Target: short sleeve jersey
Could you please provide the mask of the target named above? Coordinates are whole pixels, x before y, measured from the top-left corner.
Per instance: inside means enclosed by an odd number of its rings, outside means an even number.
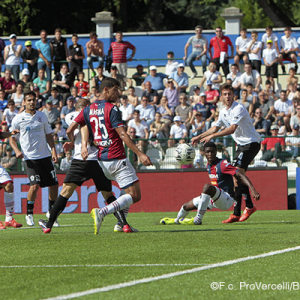
[[[94,145],[98,147],[99,151],[98,154],[98,158],[103,161],[109,161],[118,159],[122,159],[126,158],[125,151],[122,141],[115,129],[124,126],[122,119],[122,115],[117,106],[105,100],[101,101],[97,100],[89,106],[82,110],[79,115],[75,118],[75,122],[82,126],[86,124],[89,130],[90,135],[93,140]]]
[[[224,52],[228,53],[228,46],[232,46],[232,43],[229,37],[225,36],[224,36],[221,38],[213,37],[210,41],[209,49],[213,48],[214,49],[213,58],[219,58],[220,56],[221,51]]]
[[[63,37],[60,37],[62,38],[59,41],[55,38],[51,39],[50,44],[52,45],[53,51],[53,55],[56,61],[61,60],[65,60],[66,58],[65,44],[67,40]]]
[[[135,50],[134,49],[136,48],[132,44],[126,41],[122,41],[120,42],[112,42],[110,46],[109,50],[112,51],[113,61],[113,63],[123,63],[127,62],[126,53],[127,55],[127,49]]]
[[[192,44],[192,51],[195,52],[202,52],[204,50],[204,46],[207,44],[207,40],[203,37],[199,38],[199,39],[195,36],[193,36],[189,38],[187,42],[188,45]]]
[[[38,51],[39,50],[48,61],[51,61],[51,50],[50,43],[47,39],[46,43],[44,43],[40,40],[35,43],[35,46]],[[38,59],[38,62],[44,62],[44,61],[40,56]]]
[[[209,176],[211,184],[222,189],[223,190],[233,196],[234,192],[234,185],[232,176],[234,176],[238,171],[238,169],[232,165],[226,160],[217,158],[213,165],[207,165],[207,169]]]

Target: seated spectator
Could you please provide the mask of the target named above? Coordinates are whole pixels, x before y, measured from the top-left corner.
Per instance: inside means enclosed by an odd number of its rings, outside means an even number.
[[[13,100],[9,100],[7,104],[7,108],[4,110],[3,117],[3,121],[6,121],[9,129],[9,126],[10,128],[13,119],[18,113],[18,111],[15,106],[15,102]],[[0,93],[1,95],[1,90]]]
[[[15,171],[17,170],[17,159],[16,157],[12,155],[12,151],[13,151],[11,147],[9,146],[7,146],[6,149],[6,154],[1,160],[1,166],[5,168],[8,172]]]
[[[80,97],[86,97],[89,91],[89,84],[88,82],[84,80],[84,74],[83,72],[79,72],[78,75],[78,80],[75,85],[76,89],[77,88],[79,98]]]
[[[285,140],[286,145],[287,147],[288,145],[287,150],[291,155],[292,157],[292,161],[297,162],[297,157],[299,156],[300,152],[300,144],[299,129],[299,125],[295,125],[292,127],[292,131],[291,136],[287,137]]]
[[[180,92],[185,92],[189,84],[188,77],[188,76],[184,71],[184,64],[180,63],[177,67],[177,71],[173,72],[170,76],[169,78],[171,78],[175,81],[177,82],[178,86]]]
[[[257,102],[257,97],[258,95],[256,91],[254,91],[253,85],[250,83],[249,82],[246,86],[247,92],[248,94],[247,99],[249,103],[253,103],[255,105]]]
[[[276,100],[274,104],[274,113],[277,119],[281,118],[283,121],[288,131],[292,131],[290,129],[290,119],[291,117],[290,112],[290,108],[292,105],[292,101],[288,100],[286,95],[286,91],[285,90],[281,90],[280,95],[280,99]]]
[[[16,86],[16,92],[12,94],[11,99],[11,101],[12,99],[19,108],[22,105],[24,98],[23,84],[19,82],[18,82]]]
[[[254,106],[254,110],[255,112],[258,107],[262,112],[262,117],[266,120],[267,120],[269,127],[274,120],[273,114],[274,112],[274,101],[268,97],[268,96],[264,91],[260,91],[258,95],[258,101]]]
[[[247,30],[246,28],[242,28],[240,31],[240,36],[236,38],[235,44],[236,48],[236,54],[234,57],[234,63],[237,67],[239,71],[239,64],[241,60],[242,60],[244,64],[249,62],[248,54],[247,50],[248,46],[248,43],[252,40],[248,37],[247,36]]]
[[[145,72],[143,67],[140,63],[136,68],[137,72],[135,72],[132,76],[132,77],[134,80],[136,84],[136,86],[141,86],[144,80],[147,75],[147,72]]]
[[[144,84],[145,88],[142,94],[142,98],[145,97],[147,97],[149,99],[149,103],[152,105],[158,104],[158,94],[156,90],[152,89],[152,86],[150,81],[149,81]]]
[[[50,83],[49,79],[45,78],[45,73],[44,69],[40,69],[38,72],[38,77],[33,80],[33,83],[34,87],[38,87],[40,92],[40,96],[41,94],[45,99],[50,92]]]
[[[69,169],[71,165],[72,161],[72,155],[71,151],[67,151],[65,152],[66,156],[61,160],[60,166],[60,170],[64,172],[67,172]]]
[[[296,125],[300,126],[300,100],[298,99],[296,99],[297,103],[296,110],[296,114],[291,116],[290,125],[291,129],[292,128]]]
[[[136,154],[128,147],[126,147],[127,152],[126,154],[128,158],[134,167],[135,168],[137,168],[138,164],[138,159]],[[131,128],[130,131],[127,132],[133,142],[136,143],[135,141],[136,139],[136,132],[135,128]]]
[[[25,68],[25,69],[22,70],[21,75],[21,81],[20,79],[19,83],[22,83],[24,88],[23,87],[24,94],[31,92],[33,89],[33,83],[31,79],[30,80],[30,75],[29,70]]]
[[[203,147],[200,147],[198,151],[196,149],[196,153],[195,158],[193,164],[194,164],[194,168],[205,168],[204,159],[205,155],[204,154]]]
[[[63,128],[67,129],[68,127],[67,123],[65,121],[65,116],[69,113],[75,111],[74,100],[74,99],[71,95],[67,100],[66,105],[62,107],[61,111],[60,116],[62,122]]]
[[[263,114],[261,109],[259,108],[258,107],[255,111],[253,118],[253,124],[255,128],[256,131],[261,135],[269,135],[269,126],[270,128],[268,121],[263,118],[262,114]]]
[[[38,87],[34,87],[33,90],[34,94],[35,92],[36,98],[36,110],[38,110],[42,111],[45,107],[45,102],[46,102],[45,98],[40,95],[39,89]],[[22,105],[19,110],[19,112],[24,110],[24,105]]]
[[[39,53],[38,50],[34,49],[32,46],[32,42],[28,40],[28,41],[25,42],[25,47],[22,51],[21,54],[21,58],[22,58],[24,63],[27,63],[27,69],[22,69],[24,70],[22,71],[27,70],[29,74],[28,75],[30,80],[32,80],[36,78],[37,76],[37,62],[39,57]]]
[[[263,50],[263,57],[264,63],[266,67],[266,76],[268,80],[272,83],[273,90],[275,90],[275,84],[274,79],[277,78],[278,78],[278,55],[277,50],[273,48],[273,44],[272,40],[268,40],[267,43],[267,48]]]
[[[118,73],[118,69],[115,65],[111,66],[110,73],[110,77],[114,78],[115,79],[119,82],[120,86],[120,88],[123,92],[125,90],[126,84],[126,78],[125,76]]]
[[[154,121],[155,115],[155,110],[153,106],[149,104],[149,99],[145,96],[143,96],[141,100],[141,104],[136,107],[136,111],[137,109],[140,113],[140,119],[143,121],[145,121],[149,129],[150,124]]]
[[[101,65],[100,64],[97,68],[97,75],[92,78],[92,86],[99,87],[103,80],[103,79],[107,77],[103,73],[104,69],[103,71],[103,66]]]
[[[279,127],[278,136],[284,136],[288,135],[288,131],[284,123],[282,118],[279,118],[276,123],[278,126]]]
[[[11,71],[9,70],[5,70],[4,77],[0,77],[0,86],[1,90],[4,90],[6,97],[6,98],[10,98],[12,94],[16,91],[16,84],[15,80],[11,77]]]
[[[273,100],[277,100],[278,99],[274,91],[274,89],[271,82],[268,80],[266,80],[265,83],[265,89],[263,90],[266,95],[271,99]]]
[[[8,101],[5,96],[5,92],[2,90],[0,90],[0,107],[1,115],[2,117],[2,113],[6,107],[8,103]]]
[[[52,128],[52,130],[55,126],[56,121],[59,120],[60,114],[60,112],[56,109],[58,108],[53,107],[52,101],[51,100],[47,100],[46,103],[45,108],[42,110],[46,115],[48,119],[48,121]]]
[[[59,120],[58,120],[53,124],[55,125],[54,129],[54,133],[57,134],[59,140],[67,140],[67,136],[66,131],[62,126],[62,122]],[[56,118],[59,119],[59,118],[60,117]]]
[[[205,128],[205,121],[204,121],[201,113],[196,113],[194,118],[193,118],[191,131],[190,133],[190,137],[198,136],[199,135],[204,132]]]
[[[205,92],[206,96],[206,102],[214,107],[216,107],[216,105],[219,100],[219,91],[217,90],[212,89],[212,83],[208,83],[210,84],[207,84],[207,87]],[[200,96],[200,93],[199,94]]]
[[[175,110],[171,110],[174,108],[170,108],[168,104],[168,101],[165,95],[161,99],[160,103],[156,108],[156,112],[158,112],[160,113],[162,117],[161,121],[165,123],[169,126],[171,124],[173,117],[173,111]]]
[[[151,123],[150,128],[150,130],[149,139],[153,138],[160,139],[167,139],[169,135],[169,130],[168,125],[161,120],[162,117],[160,113],[158,112],[156,112],[155,117],[155,119],[153,123]]]
[[[58,93],[58,89],[56,87],[52,87],[51,90],[51,94],[48,99],[49,100],[53,101],[52,102],[53,107],[57,108],[60,111],[63,105],[63,100],[62,96]]]
[[[248,111],[251,117],[253,110],[253,103],[248,101],[248,93],[246,89],[243,89],[241,92],[241,97],[237,102],[243,105]]]
[[[287,87],[287,99],[293,101],[294,97],[296,97],[297,89],[297,85],[295,84],[288,84]]]
[[[97,88],[94,86],[92,86],[88,95],[88,99],[89,98],[91,103],[94,103],[92,102],[96,101],[97,97]]]
[[[193,89],[192,94],[191,96],[191,89],[190,92],[190,97],[189,102],[192,107],[197,103],[200,101],[201,88],[200,90],[199,86],[195,86]],[[210,88],[210,90],[212,90],[211,87],[213,85],[209,84]]]
[[[207,84],[212,84],[212,89],[216,89],[219,90],[220,86],[220,85],[222,82],[222,77],[220,72],[216,70],[216,65],[214,62],[210,62],[209,67],[208,65],[208,69],[206,72],[205,71],[202,79],[200,82],[199,86],[201,89],[203,85],[205,82],[207,86]]]
[[[59,162],[61,161],[64,155],[63,145],[62,141],[59,141],[58,135],[54,133],[53,136],[54,141],[57,154],[58,158],[58,162],[56,165],[55,163],[55,168],[58,169],[59,169]]]
[[[152,89],[156,90],[158,93],[160,98],[162,94],[164,89],[164,85],[163,80],[167,77],[166,75],[162,73],[158,73],[157,70],[156,66],[152,65],[149,69],[150,71],[150,75],[147,76],[144,81],[142,85],[145,90],[145,83],[149,81],[151,83]]]
[[[73,84],[71,76],[68,72],[68,68],[67,64],[62,64],[61,66],[60,73],[57,73],[53,79],[53,84],[55,84],[60,95],[62,96],[64,102],[69,96],[70,94],[70,88]]]
[[[0,157],[2,157],[5,152],[6,154],[6,150],[9,143],[9,139],[7,138],[3,139],[2,139],[0,143]],[[7,132],[9,131],[8,126],[6,121],[2,121],[1,124],[0,132]]]
[[[186,126],[182,124],[180,116],[175,116],[174,119],[174,123],[171,127],[169,139],[170,137],[170,140],[168,140],[168,147],[173,147],[175,144],[176,140],[173,139],[184,139],[188,136],[187,131]]]
[[[164,96],[167,98],[168,102],[168,106],[174,110],[178,105],[179,103],[179,101],[180,87],[179,87],[177,82],[173,79],[169,78],[167,82],[166,83],[166,87],[164,91],[163,92],[162,96]]]
[[[239,96],[241,82],[240,81],[241,72],[240,74],[238,66],[237,64],[232,64],[231,67],[231,71],[226,77],[226,79],[231,79],[231,84],[234,90],[234,94],[235,96]]]
[[[260,75],[261,71],[261,56],[262,46],[262,42],[258,41],[258,32],[256,31],[252,31],[251,34],[251,40],[248,44],[247,50],[250,63],[251,63],[252,69],[257,71]]]
[[[120,99],[121,100],[121,104],[119,108],[122,114],[122,120],[127,124],[129,120],[131,120],[133,117],[133,113],[135,109],[133,105],[129,103],[128,99],[126,95],[122,95]]]
[[[289,75],[287,79],[287,84],[296,84],[297,86],[298,82],[298,77],[295,76],[296,74],[295,68],[290,68],[289,71]]]
[[[247,84],[251,83],[253,87],[255,92],[259,92],[261,88],[260,87],[262,80],[261,82],[261,77],[259,72],[256,70],[252,70],[252,66],[250,63],[246,63],[244,66],[244,68],[245,72],[243,73],[242,74],[240,78],[241,88],[243,89],[247,88]]]
[[[181,93],[179,99],[180,105],[177,106],[175,110],[175,112],[176,116],[180,116],[182,122],[183,122],[187,129],[189,129],[191,125],[192,119],[193,111],[191,106],[187,104],[187,97],[185,93]]]
[[[135,95],[135,88],[132,86],[131,85],[128,89],[128,99],[129,103],[133,105],[135,108],[139,103],[138,98],[139,97]]]
[[[277,137],[279,128],[278,125],[272,125],[271,128],[271,137],[268,137],[263,140],[261,144],[261,149],[263,152],[262,160],[276,162],[279,166],[280,162],[280,161],[284,162],[286,158],[290,156],[290,154],[289,153],[285,151],[285,143],[284,138],[280,137]]]
[[[169,51],[167,54],[167,59],[168,59],[167,63],[165,67],[165,73],[168,77],[169,76],[174,72],[176,71],[179,63],[176,61],[174,61],[174,53],[173,51]]]

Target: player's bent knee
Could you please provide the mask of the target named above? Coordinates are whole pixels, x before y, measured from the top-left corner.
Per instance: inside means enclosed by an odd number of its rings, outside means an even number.
[[[130,194],[132,198],[134,203],[135,203],[141,200],[141,194],[139,182],[138,181],[136,182],[125,190],[126,193]]]
[[[62,191],[61,189],[60,195],[66,198],[70,198],[72,195],[77,186],[76,184],[72,183],[65,184],[64,182],[63,186]]]
[[[203,193],[206,194],[210,195],[215,194],[215,187],[213,185],[209,184],[205,184],[203,188]]]

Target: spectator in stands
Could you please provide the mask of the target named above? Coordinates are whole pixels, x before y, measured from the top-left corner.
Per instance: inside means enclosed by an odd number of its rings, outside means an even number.
[[[290,125],[291,128],[293,128],[295,124],[296,125],[300,126],[300,100],[298,99],[296,99],[297,103],[296,110],[296,114],[291,116]]]
[[[39,56],[39,52],[35,49],[32,46],[32,42],[29,40],[25,42],[25,48],[22,50],[21,55],[22,60],[23,58],[23,62],[27,63],[27,69],[25,69],[29,71],[29,77],[31,81],[37,77],[37,63]]]
[[[16,86],[16,92],[12,94],[11,98],[10,99],[14,101],[14,102],[19,108],[22,105],[24,98],[23,84],[19,82],[18,82]]]
[[[79,97],[77,87],[74,86],[70,88],[71,97],[73,98],[75,104],[80,98],[80,95]]]
[[[73,82],[74,81],[76,76],[78,76],[78,73],[83,71],[83,60],[85,56],[84,50],[82,45],[78,44],[78,35],[73,33],[72,38],[72,42],[73,44],[69,46],[69,48],[67,60],[70,64],[70,73],[72,77]]]
[[[62,96],[58,93],[58,91],[56,87],[52,87],[51,90],[51,94],[48,99],[49,100],[53,101],[52,102],[53,107],[55,107],[60,111],[63,105],[63,100]]]
[[[155,115],[155,119],[153,123],[151,123],[150,128],[150,130],[149,139],[153,138],[160,139],[167,139],[169,135],[169,132],[168,125],[161,120],[162,118],[161,114],[158,112],[156,112]]]
[[[67,42],[66,38],[62,37],[61,29],[60,28],[56,28],[54,33],[55,37],[51,39],[50,43],[52,54],[53,60],[54,72],[55,74],[59,72],[61,68],[61,65],[65,63],[67,56]]]
[[[8,128],[10,127],[13,119],[18,113],[18,110],[16,109],[15,102],[13,100],[9,100],[7,104],[7,108],[4,110],[3,117],[3,121],[6,121],[7,123]],[[0,92],[1,94],[1,90]]]
[[[179,63],[176,61],[174,61],[174,53],[173,51],[169,51],[167,54],[167,56],[168,60],[166,65],[165,68],[165,73],[168,77],[169,76],[178,69],[177,68],[177,67]]]
[[[68,126],[65,121],[65,116],[69,113],[75,111],[74,100],[74,99],[71,95],[67,100],[66,105],[62,107],[60,115],[61,120],[64,128],[67,129],[68,127]]]
[[[176,141],[176,140],[173,139],[181,140],[186,138],[188,134],[187,135],[187,130],[185,126],[182,123],[180,116],[175,116],[173,122],[174,120],[174,124],[171,127],[169,139],[170,137],[170,140],[168,140],[168,147],[172,147],[175,145]]]
[[[142,98],[145,97],[147,97],[149,99],[149,103],[152,105],[154,105],[158,104],[159,100],[158,98],[158,94],[156,90],[152,89],[152,86],[150,81],[147,81],[144,86],[145,88],[142,94]]]
[[[125,90],[126,84],[126,77],[123,75],[118,73],[118,69],[117,66],[113,65],[112,64],[110,71],[110,77],[111,77],[115,79],[119,82],[120,86],[120,88],[123,92]]]
[[[26,68],[24,68],[21,73],[22,78],[21,79],[19,82],[23,84],[24,88],[24,94],[27,93],[28,93],[33,90],[33,83],[31,79],[30,78],[30,73],[28,69]]]
[[[222,28],[217,26],[216,31],[216,36],[214,37],[210,40],[209,49],[210,56],[212,60],[216,65],[216,69],[218,72],[221,65],[222,69],[225,76],[226,77],[229,72],[229,64],[228,59],[233,58],[234,48],[231,41],[229,37],[223,35]],[[231,50],[231,54],[229,57],[228,50],[228,46],[230,46]],[[212,47],[214,51],[212,56]]]
[[[101,65],[100,64],[97,68],[97,75],[92,78],[92,80],[93,86],[98,87],[99,87],[104,78],[106,78],[106,77],[103,73],[103,66]]]
[[[252,100],[250,103],[248,100],[248,94],[247,89],[243,89],[241,92],[241,97],[237,102],[243,105],[248,111],[251,117],[253,110],[253,105]]]
[[[201,90],[199,87],[200,86],[197,86],[193,87],[192,92],[190,87],[190,94],[189,103],[192,107],[197,103],[199,102]],[[210,85],[210,90],[211,88],[211,83]]]
[[[266,80],[265,83],[265,87],[263,91],[264,91],[267,96],[268,94],[268,97],[274,100],[274,99],[278,99],[276,95],[272,86],[272,83],[268,80]]]
[[[178,106],[179,102],[180,87],[179,87],[177,82],[173,79],[169,77],[166,83],[166,87],[164,91],[163,92],[163,96],[165,96],[167,98],[168,102],[168,106],[174,110]]]
[[[84,80],[84,72],[79,72],[78,75],[78,80],[75,85],[78,91],[78,96],[81,97],[86,97],[89,91],[89,84],[88,82]]]
[[[293,163],[294,162],[298,162],[297,159],[300,153],[300,144],[299,129],[299,125],[295,124],[292,128],[292,131],[291,136],[290,136],[285,139],[286,146],[288,146],[287,151],[291,154]]]
[[[205,92],[206,96],[206,102],[216,108],[216,105],[219,100],[219,91],[215,89],[212,89],[212,83],[208,83],[210,84],[207,84],[207,87]]]
[[[92,102],[96,101],[97,97],[97,88],[94,86],[92,86],[88,95],[88,99],[89,98],[91,103],[94,103]]]
[[[162,117],[161,121],[165,123],[169,126],[171,124],[173,117],[174,108],[170,108],[168,104],[168,100],[166,96],[162,96],[160,103],[156,108],[156,112],[158,112],[160,113]]]
[[[278,39],[277,37],[273,32],[273,27],[271,26],[267,26],[266,29],[266,33],[264,33],[261,40],[262,44],[262,49],[265,49],[267,46],[267,42],[268,40],[272,40],[272,48],[276,50],[279,55]]]
[[[262,82],[261,77],[258,71],[252,69],[252,65],[250,63],[246,63],[244,67],[245,71],[240,77],[241,87],[243,89],[247,88],[247,84],[251,83],[254,88],[255,93],[256,92],[259,92],[261,88],[261,84]]]
[[[108,56],[112,55],[112,59],[113,65],[117,66],[119,73],[120,74],[124,76],[126,79],[127,75],[127,61],[132,61],[136,51],[136,49],[134,45],[127,41],[123,41],[123,33],[119,31],[120,32],[116,32],[115,39],[115,41],[110,44],[110,47],[108,52]],[[127,50],[129,49],[133,50],[131,54],[128,59],[127,57]]]
[[[254,91],[253,85],[252,83],[248,83],[247,85],[246,83],[246,87],[248,94],[247,98],[248,102],[255,104],[256,104],[257,101],[257,97],[258,95],[256,91]]]
[[[59,170],[59,164],[61,161],[64,155],[63,145],[61,141],[59,141],[58,135],[54,133],[53,136],[54,141],[57,154],[58,158],[58,162],[55,164],[54,165],[57,170]]]
[[[6,150],[9,143],[9,139],[7,138],[0,140],[3,142],[1,143],[0,141],[0,157],[2,157],[5,152],[6,154]],[[9,131],[8,126],[6,121],[2,121],[1,124],[1,126],[0,131],[3,132],[7,132]]]
[[[4,40],[0,38],[0,75],[1,77],[2,66],[4,62],[3,51],[5,47],[5,42]]]
[[[5,92],[5,96],[6,98],[10,98],[12,93],[14,93],[16,89],[16,84],[15,80],[11,77],[11,71],[9,70],[5,70],[4,77],[1,77],[0,79],[0,83],[1,89]]]
[[[226,79],[231,79],[231,84],[234,90],[234,94],[235,96],[239,96],[240,88],[241,82],[240,84],[240,80],[241,72],[240,74],[238,64],[232,64],[231,67],[231,71],[226,77]]]
[[[290,156],[290,154],[289,153],[285,151],[285,142],[284,138],[280,137],[278,137],[277,138],[279,129],[278,125],[272,125],[271,128],[271,137],[268,137],[263,140],[261,144],[261,149],[263,152],[262,160],[275,162],[279,165],[281,164],[280,163],[285,161],[286,158]]]
[[[51,100],[47,100],[46,102],[45,109],[44,107],[43,111],[46,115],[48,119],[49,124],[51,125],[52,129],[55,127],[55,123],[58,119],[59,121],[60,113],[57,109],[58,108],[53,107],[52,101]]]
[[[183,122],[187,129],[189,129],[191,125],[192,119],[193,111],[191,106],[187,104],[187,97],[185,93],[181,93],[179,99],[180,105],[177,106],[175,110],[175,111],[176,116],[179,116],[182,122]]]
[[[17,159],[16,157],[12,155],[12,151],[13,151],[11,147],[9,146],[7,146],[6,149],[6,155],[2,158],[1,159],[1,166],[5,168],[6,170],[10,172],[18,170],[17,169]]]
[[[205,121],[203,119],[202,114],[197,112],[194,117],[191,125],[192,125],[191,131],[190,134],[190,138],[197,136],[204,132],[205,128]]]
[[[255,112],[258,107],[262,112],[262,116],[268,123],[269,128],[271,124],[274,120],[273,114],[274,112],[274,100],[269,98],[267,94],[263,91],[260,91],[258,95],[258,102],[254,104],[254,110]]]
[[[69,169],[71,165],[72,159],[72,155],[71,151],[66,151],[65,154],[66,155],[61,161],[60,166],[60,170],[64,172],[67,172]]]
[[[287,87],[287,96],[288,100],[294,101],[292,100],[296,97],[297,91],[297,85],[295,84],[288,84]]]
[[[247,30],[246,28],[242,28],[240,31],[240,36],[236,38],[235,44],[236,48],[236,54],[234,57],[234,63],[237,67],[239,71],[239,64],[242,59],[243,63],[248,63],[249,61],[247,49],[248,47],[248,43],[252,40],[248,37],[247,36]]]
[[[40,32],[40,35],[41,39],[35,43],[35,46],[39,53],[38,64],[38,70],[43,69],[46,71],[47,76],[46,76],[48,80],[51,80],[51,60],[52,62],[51,49],[50,43],[47,39],[47,34],[46,30],[42,29]]]
[[[38,87],[34,87],[33,90],[34,94],[35,92],[36,98],[36,110],[40,110],[40,111],[44,109],[45,107],[45,98],[40,95],[39,89]],[[19,111],[23,111],[25,107],[23,104],[22,106],[21,106]]]
[[[103,65],[103,58],[104,54],[103,47],[103,42],[97,39],[97,35],[95,32],[91,32],[90,35],[90,39],[86,44],[87,57],[87,61],[88,65],[91,70],[92,74],[92,76],[93,78],[96,74],[94,70],[93,63],[93,62],[97,62],[100,64],[98,65]]]
[[[133,117],[133,113],[135,109],[133,105],[129,103],[128,98],[126,95],[122,95],[120,99],[121,100],[121,104],[119,108],[122,114],[122,120],[127,124],[129,120],[131,120]]]
[[[298,77],[295,76],[296,74],[295,68],[290,68],[289,71],[289,75],[287,79],[287,84],[296,84],[297,86],[298,82]]]
[[[166,75],[162,73],[158,73],[157,70],[156,66],[152,65],[149,69],[150,71],[150,75],[147,76],[142,85],[144,89],[145,87],[145,83],[149,81],[151,82],[151,84],[152,88],[158,92],[159,96],[159,98],[162,94],[164,89],[164,85],[163,80],[167,77]]]
[[[250,64],[251,62],[252,68],[253,70],[257,70],[260,75],[261,71],[261,58],[262,44],[259,40],[258,42],[258,35],[257,31],[252,31],[251,34],[251,41],[249,42],[247,46],[247,50],[249,58]]]
[[[2,90],[0,90],[0,115],[2,119],[2,113],[6,107],[8,103],[8,101],[5,96],[5,92]]]
[[[297,73],[298,68],[297,61],[297,55],[296,51],[300,51],[296,40],[295,37],[291,36],[292,31],[291,27],[287,27],[283,30],[285,35],[280,38],[280,48],[279,61],[282,62],[285,60],[289,60],[295,63],[295,72]],[[285,69],[284,65],[282,65],[282,69],[283,73],[285,73]]]
[[[266,67],[266,76],[268,80],[272,83],[273,90],[275,90],[275,85],[274,78],[277,78],[278,76],[278,55],[276,49],[272,48],[273,44],[272,40],[268,40],[267,43],[267,48],[263,50],[263,57],[264,63]]]
[[[143,96],[141,100],[141,104],[136,107],[136,111],[137,109],[140,113],[140,118],[141,120],[146,122],[149,129],[150,124],[154,121],[155,115],[155,111],[154,106],[149,104],[149,98],[145,96]]]
[[[22,45],[16,45],[17,39],[16,35],[15,34],[11,34],[9,38],[10,44],[5,47],[4,49],[4,53],[5,69],[11,71],[13,75],[15,81],[19,81],[20,65],[20,58],[22,49]]]
[[[188,80],[188,76],[184,71],[184,64],[180,63],[177,67],[177,71],[173,72],[170,76],[169,78],[171,78],[175,80],[177,82],[178,86],[180,92],[185,92],[189,84]]]
[[[277,121],[280,117],[282,119],[288,131],[292,131],[290,129],[290,119],[291,115],[290,112],[290,108],[292,105],[292,101],[287,99],[286,91],[285,90],[281,90],[280,95],[280,99],[276,100],[274,104],[274,111]]]
[[[45,73],[44,69],[39,69],[38,73],[38,77],[33,80],[33,83],[34,87],[38,87],[40,92],[40,95],[46,98],[50,92],[50,82],[49,78],[45,78]]]
[[[217,69],[217,66],[215,62],[210,62],[208,69],[204,74],[202,79],[200,82],[199,87],[201,88],[205,82],[207,86],[207,84],[212,84],[212,89],[216,89],[218,90],[220,86],[220,83],[222,83],[222,77],[220,73]]]
[[[57,73],[53,79],[53,84],[55,84],[59,93],[62,97],[64,102],[70,94],[70,88],[72,85],[73,84],[71,75],[68,72],[68,68],[67,64],[62,64],[61,66],[60,73]]]
[[[137,72],[132,75],[132,77],[136,83],[136,86],[141,86],[144,80],[147,75],[147,72],[144,71],[144,67],[140,64],[136,67]]]
[[[195,28],[195,35],[189,38],[185,46],[184,51],[184,55],[183,59],[187,65],[189,65],[193,74],[190,78],[193,78],[198,75],[195,67],[193,63],[196,60],[201,60],[203,70],[203,74],[206,70],[207,62],[207,40],[202,35],[202,30],[203,30],[202,26],[198,25]],[[188,48],[192,43],[192,51],[189,56],[187,56],[188,52]]]
[[[135,95],[135,88],[132,86],[131,85],[128,89],[128,99],[129,103],[133,105],[135,108],[139,103],[138,98],[139,97]]]
[[[270,127],[268,122],[263,117],[263,113],[261,109],[259,108],[258,107],[255,111],[253,118],[253,124],[255,128],[256,131],[261,135],[269,135],[269,127]]]
[[[67,140],[67,136],[66,131],[62,126],[62,122],[59,120],[58,120],[53,124],[55,125],[54,129],[54,133],[58,135],[59,140]],[[56,118],[59,119],[59,118],[60,117]]]

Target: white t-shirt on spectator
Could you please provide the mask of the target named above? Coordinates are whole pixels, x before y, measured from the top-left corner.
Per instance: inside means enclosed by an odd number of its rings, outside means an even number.
[[[261,40],[264,44],[264,49],[267,48],[267,42],[268,40],[272,40],[273,41],[272,48],[272,49],[276,49],[275,44],[275,42],[279,41],[278,40],[278,38],[273,32],[270,37],[269,35],[268,37],[267,33],[264,33]]]
[[[121,105],[120,105],[119,109],[122,113],[122,119],[123,121],[127,121],[130,115],[132,115],[134,111],[134,107],[133,105],[129,103],[127,106]]]
[[[282,112],[286,114],[287,116],[289,113],[289,107],[293,105],[291,100],[281,101],[281,99],[279,99],[275,101],[274,105],[274,109],[279,112],[282,113]]]
[[[153,106],[149,104],[145,107],[141,104],[136,107],[136,110],[139,110],[140,114],[140,119],[149,120],[154,120],[155,116],[155,110]]]
[[[263,58],[265,58],[267,63],[270,64],[278,57],[278,53],[277,53],[276,49],[271,49],[267,48],[263,50]]]
[[[247,37],[244,39],[240,36],[236,38],[235,45],[238,46],[239,46],[239,51],[246,52],[247,48],[249,47],[247,47],[248,43],[252,40],[248,37]]]
[[[286,36],[282,36],[280,40],[280,44],[281,48],[285,50],[289,50],[295,48],[299,47],[298,46],[297,42],[295,38],[295,37],[290,36],[288,39]]]
[[[184,134],[188,131],[187,130],[184,124],[180,124],[180,126],[178,126],[176,124],[172,125],[172,126],[170,130],[170,136],[172,136],[176,139],[183,138]]]
[[[5,116],[8,126],[10,126],[14,117],[18,114],[18,110],[16,108],[12,113],[9,108],[6,108],[4,111],[3,116]]]
[[[250,53],[250,51],[248,55],[250,60],[261,60],[261,51],[259,50],[256,54],[254,53]],[[257,48],[261,49],[262,47],[262,43],[260,41],[256,41],[251,47],[250,50],[253,51],[251,50],[256,50]],[[252,41],[250,41],[247,46],[249,47],[249,46],[251,42]]]
[[[216,71],[213,74],[211,71],[207,70],[208,71],[204,72],[204,76],[206,79],[206,81],[210,81],[217,80],[219,75],[220,75],[220,72]],[[218,90],[220,86],[220,84],[218,83],[213,83],[212,85],[212,89],[216,89]]]
[[[172,61],[171,63],[167,63],[165,67],[165,74],[169,76],[174,72],[177,71],[177,67],[179,63],[176,61]]]
[[[148,129],[147,123],[145,121],[141,120],[140,124],[137,124],[134,119],[133,119],[128,122],[128,127],[131,127],[135,129],[136,131],[136,136],[140,137],[141,138],[145,138],[145,129]]]
[[[235,77],[233,77],[233,73],[231,71],[226,77],[226,79],[231,79],[233,88],[236,88],[237,87],[239,82],[240,82],[241,73],[239,72],[237,73]]]
[[[253,71],[249,74],[248,74],[245,72],[240,76],[240,80],[241,84],[246,85],[250,83],[255,87],[257,83],[257,81],[260,77],[260,75],[258,71],[256,70],[251,70]]]

